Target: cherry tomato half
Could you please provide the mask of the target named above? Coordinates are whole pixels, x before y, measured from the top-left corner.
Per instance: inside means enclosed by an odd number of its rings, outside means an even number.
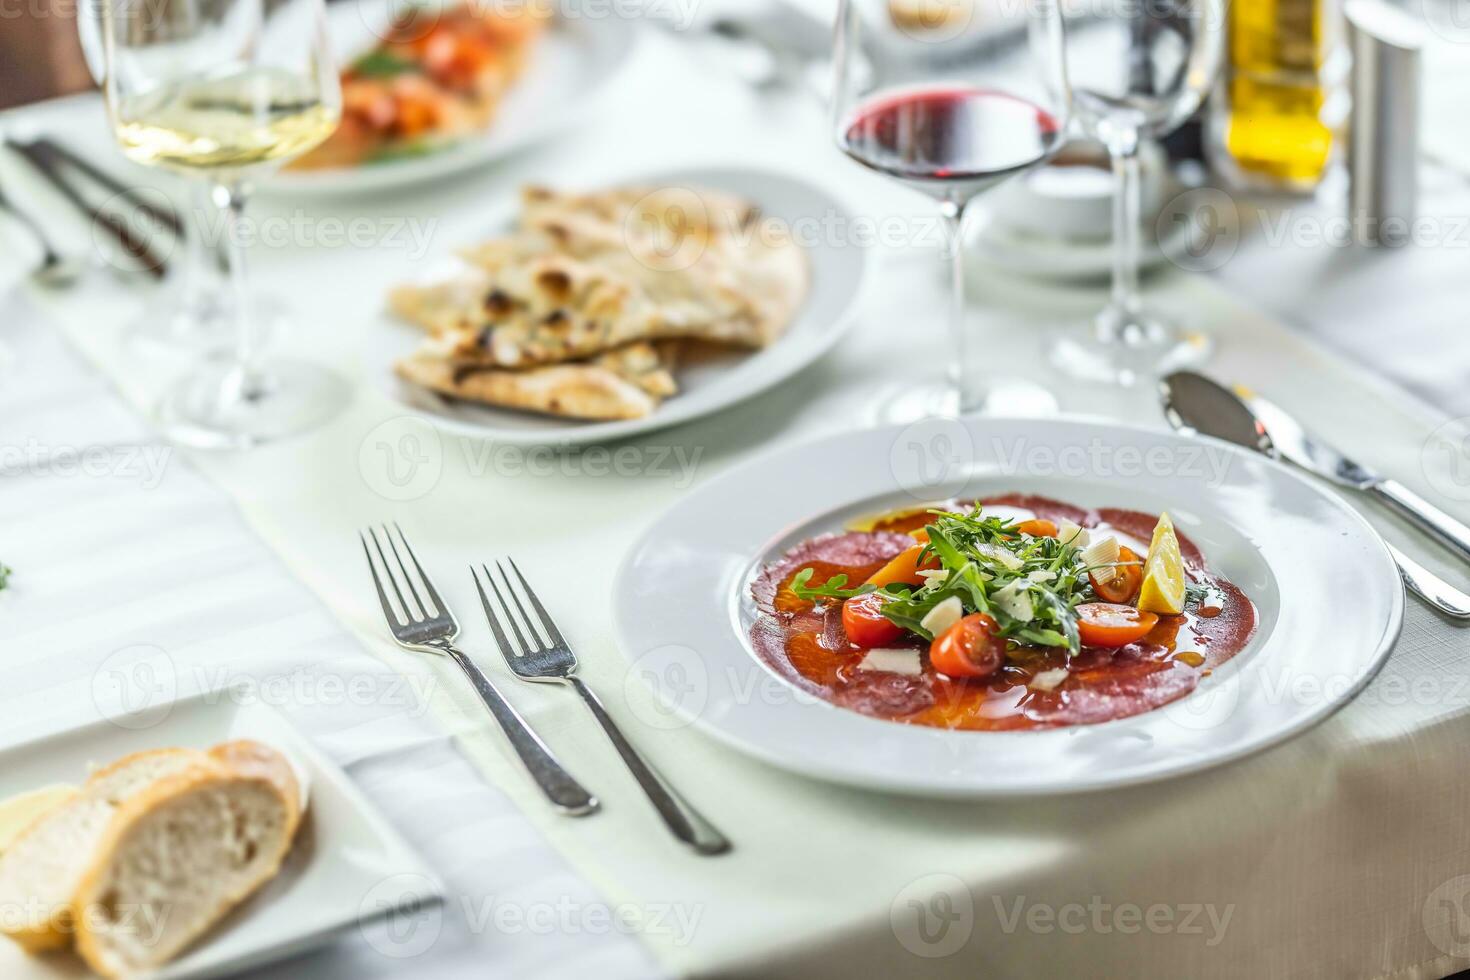
[[[1005,661],[1006,641],[997,635],[999,628],[994,619],[986,614],[976,613],[964,617],[935,638],[930,647],[930,662],[936,670],[949,676],[974,678],[987,677],[999,670]]]
[[[1158,614],[1142,612],[1132,606],[1099,602],[1079,605],[1076,610],[1079,617],[1079,632],[1083,646],[1102,647],[1121,647],[1140,639],[1149,633],[1159,621]]]
[[[852,597],[844,601],[841,616],[844,629],[849,640],[856,645],[865,648],[878,647],[898,641],[906,631],[883,615],[882,608],[888,599],[879,593],[869,593]]]
[[[1089,573],[1093,590],[1102,601],[1109,603],[1128,603],[1137,595],[1141,588],[1144,576],[1141,558],[1132,550],[1120,546],[1117,567],[1101,571],[1114,573],[1110,577],[1101,579],[1098,572]]]

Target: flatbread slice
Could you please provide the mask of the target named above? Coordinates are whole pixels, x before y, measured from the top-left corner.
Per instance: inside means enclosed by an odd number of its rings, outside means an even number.
[[[592,420],[638,419],[653,413],[662,399],[678,392],[670,369],[675,355],[672,345],[639,343],[601,355],[591,361],[558,364],[522,370],[508,370],[483,361],[448,357],[428,346],[396,364],[396,372],[405,380],[454,398],[551,415]]]
[[[753,348],[766,347],[783,333],[807,296],[810,272],[806,255],[779,223],[746,220],[752,209],[740,209],[724,195],[675,238],[616,220],[638,211],[626,200],[638,191],[610,192],[608,201],[592,194],[540,202],[524,220],[522,232],[460,252],[462,257],[488,274],[487,292],[507,301],[479,316],[461,305],[458,316],[492,328],[485,341],[499,364],[518,366],[584,357],[604,347],[645,339],[678,337]],[[547,268],[560,266],[576,282],[590,270],[618,296],[616,315],[580,309],[575,303],[559,303],[540,288]],[[730,217],[712,222],[706,217],[718,208]],[[607,295],[573,288],[575,296]]]

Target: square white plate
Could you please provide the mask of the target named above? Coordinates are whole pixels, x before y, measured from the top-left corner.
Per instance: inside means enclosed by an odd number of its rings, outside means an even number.
[[[0,752],[0,799],[49,784],[82,782],[92,769],[132,752],[165,747],[206,748],[231,739],[250,738],[275,747],[288,756],[304,778],[308,803],[296,841],[279,874],[174,962],[154,976],[159,980],[200,980],[257,967],[326,943],[340,934],[396,912],[442,902],[444,889],[434,874],[368,802],[343,771],[325,757],[278,710],[256,703],[241,703],[227,689],[173,702],[151,726],[127,728],[108,720],[56,733]],[[51,980],[90,975],[79,958],[70,953],[31,957],[9,942],[0,940],[0,976],[10,980]]]

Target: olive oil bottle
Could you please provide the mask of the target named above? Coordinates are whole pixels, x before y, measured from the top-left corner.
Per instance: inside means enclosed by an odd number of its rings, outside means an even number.
[[[1349,58],[1344,44],[1340,0],[1234,0],[1228,5],[1227,59],[1211,108],[1208,147],[1210,164],[1239,186],[1308,192],[1318,186],[1334,164],[1348,107],[1346,85]]]

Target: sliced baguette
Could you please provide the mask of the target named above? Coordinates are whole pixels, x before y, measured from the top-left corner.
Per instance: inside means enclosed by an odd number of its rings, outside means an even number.
[[[108,826],[72,899],[78,951],[94,971],[108,978],[124,978],[148,972],[170,961],[276,873],[290,847],[300,820],[300,791],[290,763],[279,753],[259,743],[240,741],[220,745],[208,753],[212,765],[165,777],[121,805]]]
[[[17,795],[0,804],[0,854],[9,849],[16,840],[35,823],[49,813],[75,798],[79,787],[63,784],[57,784]]]
[[[95,772],[74,798],[32,823],[0,857],[0,907],[9,910],[0,919],[0,931],[32,953],[68,946],[72,936],[71,899],[104,832],[119,807],[160,779],[213,763],[205,753],[181,749],[164,749],[129,755]]]

